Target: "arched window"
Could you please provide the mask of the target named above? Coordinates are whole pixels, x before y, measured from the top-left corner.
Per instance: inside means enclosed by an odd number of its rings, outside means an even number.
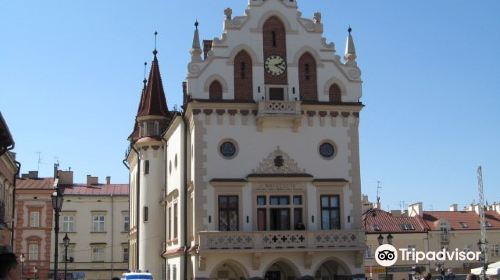
[[[209,91],[209,99],[212,100],[222,100],[223,96],[223,91],[221,83],[219,81],[215,80],[210,84]]]
[[[317,77],[316,62],[313,56],[308,52],[303,54],[299,60],[299,83],[300,89],[301,99],[305,101],[318,101],[317,94]]]
[[[235,100],[246,101],[253,100],[253,85],[252,64],[252,60],[250,56],[246,51],[242,50],[236,56],[234,60],[234,80],[235,96]]]
[[[276,16],[272,16],[268,19],[267,19],[263,26],[263,46],[264,60],[266,60],[270,57],[275,56],[282,58],[286,62],[287,58],[286,43],[286,31],[285,26],[281,20]],[[279,84],[283,85],[288,83],[287,78],[287,70],[285,66],[284,72],[278,75],[274,75],[265,70],[265,84]]]
[[[335,103],[341,103],[341,91],[340,87],[336,84],[335,83],[330,87],[329,92],[329,96],[330,102]]]

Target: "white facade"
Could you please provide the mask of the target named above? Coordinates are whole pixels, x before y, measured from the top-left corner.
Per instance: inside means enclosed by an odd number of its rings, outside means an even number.
[[[72,279],[105,280],[120,276],[128,270],[129,252],[129,233],[130,223],[128,185],[106,184],[92,184],[72,184],[63,186],[65,190],[63,207],[60,215],[59,254],[59,273],[62,274],[64,270],[65,250],[63,239],[67,235],[70,240],[68,248],[68,274],[72,275]],[[54,244],[52,241],[51,246],[52,256],[54,251]]]
[[[231,10],[227,8],[223,36],[214,39],[203,60],[197,29],[193,40],[192,59],[188,66],[185,112],[173,116],[162,138],[138,137],[131,143],[132,149],[128,157],[131,180],[131,269],[150,270],[158,279],[328,279],[364,277],[363,259],[365,238],[361,224],[361,205],[358,131],[361,91],[361,80],[352,38],[349,33],[345,62],[338,56],[333,43],[328,43],[322,36],[323,26],[318,12],[312,20],[301,18],[295,1],[251,0],[243,17],[232,17]],[[274,46],[282,53],[286,52],[284,71],[275,77],[265,74],[270,64],[269,55],[273,50],[263,38],[272,33]],[[247,83],[251,91],[249,100],[241,101],[237,95],[242,83]],[[145,206],[155,210],[155,215],[144,221]],[[280,22],[284,26],[286,42],[280,38]],[[239,61],[242,50],[251,58]],[[149,174],[144,174],[145,160],[149,161]],[[341,94],[333,101],[336,86]],[[222,87],[218,92],[216,81]],[[245,77],[252,77],[249,84]],[[222,93],[217,99],[213,94]],[[137,121],[145,120],[143,115]]]

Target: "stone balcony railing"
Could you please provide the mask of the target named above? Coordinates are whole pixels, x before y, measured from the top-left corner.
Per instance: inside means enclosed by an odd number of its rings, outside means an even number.
[[[207,231],[199,233],[199,250],[254,250],[277,249],[306,249],[304,250],[323,249],[354,250],[364,249],[365,245],[364,233],[362,231],[350,230],[336,230],[332,231],[271,231],[249,232],[234,231],[218,232],[209,232]]]
[[[283,127],[283,125],[289,126],[296,132],[301,124],[302,117],[301,102],[299,101],[278,101],[271,100],[267,101],[262,101],[258,102],[257,127],[258,131],[262,131],[263,127],[268,125],[278,127]]]
[[[298,101],[275,101],[272,100],[268,101],[260,101],[258,104],[258,112],[259,116],[266,116],[287,115],[292,116],[301,114],[301,103]]]

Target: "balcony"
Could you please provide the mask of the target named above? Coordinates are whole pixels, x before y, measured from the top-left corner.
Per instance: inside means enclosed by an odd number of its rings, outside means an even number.
[[[258,102],[257,126],[260,132],[263,127],[292,127],[294,131],[297,131],[301,124],[302,116],[301,105],[301,101],[287,101],[267,100]]]
[[[325,249],[334,250],[364,250],[365,246],[364,241],[364,233],[361,231],[349,230],[337,230],[333,231],[279,231],[243,232],[239,231],[215,232],[199,232],[199,250],[259,250],[274,249],[317,250]]]

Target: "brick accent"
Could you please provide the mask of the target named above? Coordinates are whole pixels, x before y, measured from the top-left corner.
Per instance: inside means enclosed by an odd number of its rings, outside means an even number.
[[[286,30],[284,25],[278,17],[272,16],[264,23],[263,28],[263,41],[264,61],[268,57],[274,55],[280,56],[286,60],[287,59],[286,42]],[[270,74],[265,71],[265,84],[288,84],[287,73],[287,69],[283,74],[279,76],[274,76]]]
[[[234,60],[234,78],[235,96],[235,100],[240,101],[248,101],[253,100],[253,81],[252,60],[250,56],[245,50],[239,52],[236,56]]]
[[[222,86],[219,81],[214,81],[210,84],[209,91],[209,99],[212,100],[222,100],[223,96],[223,91]]]
[[[329,93],[329,98],[330,102],[338,104],[339,103],[341,103],[341,91],[340,87],[336,84],[334,84],[330,86]]]
[[[299,75],[300,95],[302,100],[307,101],[318,101],[317,88],[317,75],[316,62],[313,56],[308,52],[304,53],[299,60]]]

